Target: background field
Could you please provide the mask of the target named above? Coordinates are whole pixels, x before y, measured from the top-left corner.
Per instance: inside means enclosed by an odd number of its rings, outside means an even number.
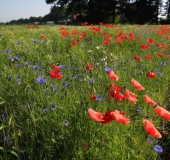
[[[168,157],[169,151],[168,145],[169,133],[168,121],[157,115],[151,105],[147,104],[143,97],[146,94],[158,103],[163,108],[169,109],[169,91],[170,49],[169,51],[170,30],[170,26],[130,25],[114,25],[109,25],[93,26],[93,25],[77,27],[71,26],[34,26],[18,25],[0,26],[0,95],[1,99],[0,112],[1,117],[0,122],[0,159],[26,159],[83,160],[122,160],[129,159],[150,160],[164,158]],[[98,122],[93,121],[88,115],[88,108],[105,113],[106,109],[125,111],[127,117],[131,119],[131,123],[126,125],[114,121],[104,125]],[[126,99],[121,101],[109,97],[109,87],[111,82],[120,87],[123,95],[126,88],[138,95],[136,105]],[[142,122],[144,118],[148,118],[162,134],[162,139],[153,138],[146,132]],[[54,65],[60,66],[61,79],[49,77]],[[140,91],[136,90],[131,84],[131,78],[134,78],[144,86],[146,90]],[[115,83],[107,74],[106,67],[110,68],[119,76],[119,80]],[[161,145],[164,151],[160,154],[153,149],[155,145]],[[150,71],[152,71],[156,74],[156,78],[150,78],[145,75]],[[87,61],[93,66],[92,70],[85,69]],[[149,49],[142,49],[141,44],[149,45]],[[96,100],[91,100],[90,95],[94,95]],[[147,54],[151,56],[151,59],[146,58]],[[149,39],[153,39],[153,43],[149,43]]]

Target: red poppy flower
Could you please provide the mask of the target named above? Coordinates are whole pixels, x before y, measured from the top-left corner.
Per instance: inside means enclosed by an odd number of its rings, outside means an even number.
[[[149,46],[144,44],[141,44],[140,47],[144,50],[149,49]]]
[[[32,26],[28,24],[27,26],[29,30],[31,27]]]
[[[102,43],[106,45],[110,44],[110,41],[106,40],[105,39]]]
[[[93,66],[89,64],[91,63],[87,62],[86,65],[86,69],[89,70],[93,70]]]
[[[84,35],[82,34],[80,34],[79,37],[80,40],[83,40],[84,39]]]
[[[149,72],[148,71],[146,75],[150,78],[155,78],[156,76],[156,74],[154,72],[150,71]]]
[[[118,81],[119,77],[112,71],[110,71],[107,73],[109,77],[115,81]]]
[[[110,113],[114,111],[111,110],[107,110],[105,113],[105,115],[103,115],[103,121],[99,121],[101,122],[99,123],[106,124],[112,121],[113,119],[113,118]]]
[[[140,90],[144,90],[146,88],[144,87],[137,81],[133,78],[132,77],[131,83],[136,89],[140,91]]]
[[[152,44],[153,42],[154,44],[154,41],[151,37],[149,40],[148,38],[148,43]]]
[[[57,71],[59,71],[61,69],[60,66],[53,65],[53,69]]]
[[[113,82],[112,81],[109,87],[110,92],[111,91],[115,89],[115,86]]]
[[[145,58],[150,59],[152,58],[151,55],[149,55],[149,54],[145,56]]]
[[[101,22],[99,22],[99,25],[103,25],[103,23]]]
[[[125,98],[127,98],[132,104],[136,104],[137,100],[137,95],[136,94],[132,92],[127,89],[125,91]]]
[[[89,107],[88,112],[89,117],[93,119],[94,121],[99,122],[104,121],[103,118],[103,114],[99,111],[97,112],[90,108]]]
[[[125,100],[125,97],[121,92],[117,91],[114,98],[119,101],[121,101]]]
[[[61,79],[62,78],[62,74],[55,70],[51,70],[50,77],[53,78]]]
[[[149,104],[153,106],[155,106],[157,103],[153,100],[147,95],[144,95],[144,100]]]
[[[79,43],[75,40],[72,40],[73,44],[76,45]]]
[[[38,28],[38,27],[35,23],[34,26],[33,24],[34,28]]]
[[[163,57],[163,54],[162,53],[158,53],[156,54],[160,57]]]
[[[130,123],[130,119],[125,116],[123,116],[119,111],[118,113],[115,109],[115,111],[110,113],[110,114],[113,118],[114,120],[123,124],[127,124]]]
[[[170,112],[165,109],[161,107],[157,106],[154,110],[158,115],[168,120],[169,122],[170,120]]]
[[[141,59],[141,57],[140,57],[136,54],[134,57],[135,60],[140,61]]]
[[[96,99],[95,95],[91,94],[90,97],[90,98],[92,101],[96,100]]]
[[[81,23],[82,26],[84,26],[88,25],[88,22],[85,22]]]
[[[73,30],[72,33],[74,35],[76,35],[78,32],[78,30]]]
[[[85,149],[88,149],[88,143],[85,143],[84,146]]]
[[[162,136],[158,130],[157,130],[152,122],[146,119],[144,119],[143,122],[144,127],[147,132],[152,136],[158,138],[162,138]]]
[[[44,35],[42,35],[42,38],[44,39],[48,38]]]
[[[121,38],[120,37],[116,37],[116,42],[121,44],[122,42]]]
[[[130,123],[130,119],[126,117],[126,112],[122,112],[118,110],[113,111],[111,110],[107,110],[104,115],[99,111],[98,112],[93,110],[94,109],[89,108],[88,111],[88,113],[89,117],[93,119],[94,121],[102,123],[102,124],[106,124],[114,120],[121,123],[126,124]]]

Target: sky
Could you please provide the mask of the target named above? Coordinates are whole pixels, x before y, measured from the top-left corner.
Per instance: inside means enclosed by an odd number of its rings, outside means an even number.
[[[49,13],[52,5],[47,5],[45,1],[46,0],[0,0],[0,22],[8,22],[12,20],[17,20],[21,18],[30,18],[32,16],[36,17],[43,16]]]

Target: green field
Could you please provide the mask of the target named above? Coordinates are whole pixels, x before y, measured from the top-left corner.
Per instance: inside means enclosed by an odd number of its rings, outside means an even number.
[[[0,159],[7,160],[118,160],[151,160],[164,158],[168,156],[169,152],[169,127],[168,120],[160,116],[154,111],[154,107],[146,102],[143,97],[147,95],[156,102],[158,106],[169,110],[170,92],[169,84],[170,78],[170,26],[165,26],[157,25],[153,26],[147,25],[108,25],[96,26],[92,25],[75,27],[73,26],[40,25],[34,28],[32,24],[30,29],[25,25],[1,25],[0,28],[0,126]],[[108,110],[118,110],[131,120],[126,125],[114,120],[106,124],[94,121],[88,114],[89,108],[104,113]],[[148,133],[143,124],[144,119],[151,121],[162,136],[162,138],[156,138]],[[136,94],[138,96],[134,105],[124,94],[127,89]],[[140,91],[135,88],[131,83],[132,78],[136,79],[145,89]],[[108,76],[108,69],[113,70],[115,74],[120,78],[116,82]],[[118,92],[115,88],[113,94],[110,93],[109,86],[114,83],[119,88]],[[155,144],[160,146],[164,149],[160,152],[154,149]],[[151,71],[156,77],[152,78],[146,75]],[[54,70],[58,65],[58,71]],[[87,61],[91,66],[87,66]],[[120,93],[123,95],[116,95]]]

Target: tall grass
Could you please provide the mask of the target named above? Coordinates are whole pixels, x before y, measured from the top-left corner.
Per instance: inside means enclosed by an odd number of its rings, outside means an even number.
[[[24,160],[28,159],[61,160],[119,160],[132,159],[147,160],[159,159],[159,154],[152,148],[157,144],[161,144],[166,136],[163,132],[162,123],[163,118],[158,116],[154,111],[153,107],[149,105],[144,101],[143,96],[146,94],[150,96],[165,109],[168,101],[167,97],[168,83],[170,79],[169,72],[169,65],[170,61],[169,54],[169,30],[168,26],[138,26],[126,25],[122,26],[118,25],[113,28],[102,26],[97,26],[103,31],[89,29],[90,26],[74,27],[64,26],[70,34],[62,37],[62,30],[57,26],[39,26],[35,28],[28,29],[27,26],[12,26],[0,26],[0,67],[1,71],[0,78],[0,95],[2,104],[0,104],[0,158],[4,160],[10,160],[17,159]],[[88,107],[103,113],[108,109],[114,110],[118,109],[126,112],[127,116],[131,119],[131,123],[126,125],[114,121],[105,125],[93,121],[88,115]],[[109,94],[108,86],[114,81],[109,78],[105,70],[106,66],[112,68],[119,77],[118,81],[114,83],[122,88],[121,93],[128,89],[138,95],[138,100],[135,105],[127,100],[122,101],[118,101],[113,98],[108,98]],[[159,130],[163,137],[159,139],[152,137],[145,131],[142,121],[146,117],[154,123],[155,127]],[[63,65],[60,71],[62,75],[62,79],[54,79],[49,76],[54,65]],[[133,77],[145,87],[144,91],[138,91],[132,86],[130,82]],[[106,38],[102,35],[106,31],[111,38],[108,45],[102,43]],[[72,34],[73,29],[78,31],[78,33],[87,32],[83,39],[79,39],[79,34]],[[152,79],[146,76],[147,71],[152,71],[156,74],[156,78]],[[116,35],[121,32],[125,37],[121,36],[122,43],[116,43]],[[86,63],[88,62],[94,66],[94,70],[86,70]],[[90,99],[91,94],[100,96],[100,101]],[[147,44],[151,47],[144,51],[140,46],[142,44]],[[37,81],[37,77],[42,77],[46,80],[42,84]],[[132,40],[128,38],[130,32],[136,37]],[[155,41],[152,45],[147,42],[150,37]],[[78,40],[78,43],[71,47],[72,40]],[[164,43],[167,47],[155,46],[159,43],[160,44]],[[149,54],[153,57],[150,60],[144,57]],[[141,57],[139,61],[134,59],[137,54]],[[164,57],[159,57],[156,53],[162,53]],[[47,38],[42,38],[43,34]]]

